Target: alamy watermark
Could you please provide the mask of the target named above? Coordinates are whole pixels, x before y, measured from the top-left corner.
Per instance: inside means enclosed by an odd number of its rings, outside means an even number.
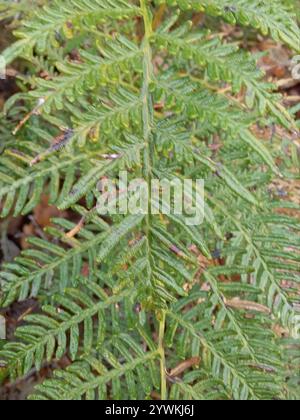
[[[148,214],[157,215],[161,214],[182,216],[184,223],[189,226],[193,226],[202,224],[204,217],[204,180],[200,179],[195,180],[175,178],[171,179],[152,179],[148,182],[142,178],[133,179],[129,181],[129,173],[126,171],[121,171],[116,181],[108,178],[104,178],[99,181],[97,186],[99,193],[97,203],[97,210],[100,215],[130,214],[135,215]]]

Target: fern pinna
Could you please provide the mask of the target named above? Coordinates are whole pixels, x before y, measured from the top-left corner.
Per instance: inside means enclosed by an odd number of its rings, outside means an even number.
[[[79,225],[63,218],[55,219],[42,238],[30,238],[30,246],[12,263],[4,263],[0,276],[2,307],[33,296],[43,304],[42,313],[27,315],[25,324],[16,330],[16,342],[7,342],[0,352],[3,365],[12,379],[23,377],[33,368],[40,370],[44,363],[69,356],[68,368],[55,370],[52,378],[37,386],[31,398],[59,400],[104,399],[149,399],[158,394],[163,399],[225,399],[234,400],[291,399],[299,397],[297,354],[299,350],[299,222],[296,205],[272,192],[271,183],[279,178],[298,177],[282,159],[281,137],[275,133],[272,143],[260,138],[255,127],[282,126],[285,138],[298,130],[299,125],[284,107],[274,84],[267,82],[257,64],[258,57],[239,47],[240,42],[220,35],[220,25],[224,23],[246,27],[249,37],[257,32],[300,52],[299,29],[290,2],[275,0],[155,0],[76,0],[0,2],[0,18],[14,20],[16,41],[2,55],[8,64],[17,58],[25,63],[26,72],[18,74],[19,93],[7,100],[1,120],[0,194],[2,218],[30,214],[46,192],[52,204],[63,210],[70,209],[78,215]],[[205,179],[205,220],[201,226],[187,226],[179,215],[114,215],[103,219],[95,209],[99,180],[103,177],[117,178],[120,170],[128,170],[131,177],[148,180],[177,177]]]

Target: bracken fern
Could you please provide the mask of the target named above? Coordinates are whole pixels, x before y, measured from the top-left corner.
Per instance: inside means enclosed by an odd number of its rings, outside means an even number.
[[[275,0],[156,0],[76,0],[0,2],[0,19],[13,19],[17,41],[2,53],[8,64],[17,58],[26,61],[27,75],[18,75],[20,92],[6,101],[1,130],[0,184],[1,218],[30,214],[46,192],[51,203],[62,210],[70,209],[81,217],[80,225],[58,217],[46,230],[45,239],[31,238],[30,246],[12,263],[4,263],[0,276],[2,307],[33,297],[42,302],[42,313],[27,315],[25,324],[16,330],[16,342],[7,342],[0,354],[11,378],[21,378],[34,367],[39,371],[44,363],[69,355],[70,364],[36,387],[32,399],[75,400],[150,398],[155,391],[164,399],[229,399],[234,400],[291,399],[299,397],[297,354],[299,350],[299,271],[300,221],[295,215],[298,207],[271,193],[269,188],[274,178],[294,176],[284,164],[277,164],[282,151],[277,137],[273,144],[259,138],[253,128],[256,124],[282,126],[285,130],[295,132],[299,128],[291,112],[285,109],[275,86],[265,81],[263,72],[257,66],[257,57],[220,36],[218,28],[222,21],[247,28],[249,36],[258,32],[288,46],[296,52],[300,52],[299,29],[290,2]],[[104,219],[96,212],[97,184],[103,176],[117,177],[120,170],[129,170],[131,178],[158,179],[178,177],[205,179],[205,221],[200,227],[187,226],[178,215],[119,215]],[[282,341],[275,332],[284,328],[286,338]],[[222,146],[216,153],[212,146],[216,138]],[[23,121],[11,135],[15,121]]]

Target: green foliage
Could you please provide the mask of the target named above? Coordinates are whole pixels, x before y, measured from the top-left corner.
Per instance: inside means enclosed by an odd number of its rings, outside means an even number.
[[[24,2],[0,2],[0,18],[13,20],[17,40],[2,53],[8,64],[17,58],[24,60],[27,75],[18,75],[19,93],[6,102],[1,120],[0,193],[1,217],[28,215],[40,201],[43,194],[49,195],[50,203],[62,210],[70,210],[80,225],[63,218],[56,218],[41,238],[30,238],[30,247],[11,263],[3,264],[0,278],[2,307],[32,297],[41,301],[42,313],[27,315],[24,325],[16,330],[16,342],[7,342],[0,354],[11,378],[21,378],[33,368],[40,370],[44,363],[69,357],[69,368],[54,371],[53,376],[35,389],[32,399],[75,400],[151,398],[155,390],[164,399],[229,399],[233,400],[296,399],[300,396],[297,372],[299,301],[300,223],[296,215],[297,207],[273,194],[269,186],[278,177],[293,177],[284,163],[278,164],[281,151],[277,135],[272,143],[255,136],[254,125],[280,126],[293,131],[298,127],[291,112],[285,109],[275,85],[266,82],[257,65],[257,57],[217,34],[221,22],[248,27],[247,33],[267,35],[299,52],[299,29],[290,5],[278,0],[209,0],[126,1],[122,0],[65,0]],[[189,227],[179,215],[118,215],[101,218],[95,208],[100,178],[105,176],[117,179],[120,170],[127,169],[132,178],[163,179],[176,177],[205,179],[205,220],[201,226]],[[205,13],[202,26],[192,22],[193,13]],[[172,370],[184,361],[186,366],[177,377],[171,375]],[[285,341],[278,337],[278,329],[285,331]],[[23,117],[23,123],[11,134],[12,130]]]

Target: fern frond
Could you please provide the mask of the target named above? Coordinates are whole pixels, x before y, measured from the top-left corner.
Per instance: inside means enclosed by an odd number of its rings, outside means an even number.
[[[299,237],[295,235],[293,243],[293,233],[286,234],[282,229],[279,235],[274,237],[269,231],[257,235],[253,235],[253,225],[251,232],[242,226],[240,222],[233,218],[217,203],[218,207],[232,222],[246,243],[246,255],[247,261],[253,261],[253,267],[255,267],[255,284],[266,292],[264,301],[277,317],[279,317],[284,325],[292,329],[299,315],[299,312],[294,304],[288,288],[285,288],[282,283],[286,279],[296,283],[298,276],[296,266],[289,262],[289,254],[285,255],[284,246],[293,246],[298,247]],[[291,218],[290,223],[294,221],[296,230],[298,225],[296,221]],[[278,241],[276,248],[273,245]],[[276,226],[272,228],[276,230]]]
[[[261,31],[263,35],[270,35],[277,41],[281,41],[285,43],[295,50],[299,52],[299,29],[287,8],[280,0],[276,0],[271,2],[255,0],[250,2],[246,0],[236,0],[233,5],[228,4],[228,0],[204,0],[201,4],[195,0],[188,1],[184,0],[157,0],[158,5],[165,3],[171,6],[177,5],[184,10],[188,10],[192,8],[197,11],[206,13],[215,17],[221,17],[232,25],[238,23],[244,26],[250,26]]]
[[[246,330],[249,335],[250,344],[256,347],[256,356],[259,358],[262,354],[262,360],[261,365],[252,359],[245,347],[245,343],[241,344],[240,337],[233,334],[232,324],[227,330],[223,328],[220,334],[211,332],[205,333],[206,328],[210,327],[203,321],[199,321],[200,317],[198,318],[201,309],[187,311],[183,317],[176,312],[189,303],[194,298],[199,299],[203,294],[198,292],[174,306],[174,310],[167,312],[172,322],[170,341],[169,345],[173,345],[174,341],[178,336],[182,344],[182,356],[185,357],[190,353],[191,348],[193,352],[201,350],[206,367],[211,370],[212,377],[219,379],[223,382],[223,386],[231,390],[233,399],[238,400],[250,399],[254,400],[259,399],[267,399],[278,392],[276,384],[270,380],[267,384],[264,376],[258,372],[270,365],[276,370],[280,364],[277,354],[277,350],[275,344],[263,345],[266,341],[266,331],[262,328],[260,337],[255,335],[259,331],[255,328]],[[178,329],[183,331],[179,335],[175,333]],[[224,313],[220,312],[220,318],[224,318]],[[237,353],[239,361],[236,359]]]
[[[145,369],[146,364],[158,357],[157,352],[151,352],[145,353],[141,350],[138,354],[133,357],[126,349],[124,354],[125,363],[121,364],[117,362],[114,355],[108,351],[104,354],[102,362],[94,358],[90,365],[87,362],[74,364],[66,371],[56,371],[54,375],[54,379],[46,381],[43,385],[36,387],[37,393],[30,398],[33,400],[83,400],[108,399],[110,394],[109,390],[109,384],[112,383],[112,395],[115,400],[121,399],[121,385],[120,380],[125,377],[128,395],[133,399],[138,393],[142,393],[137,390],[136,382],[141,380],[146,388],[146,396],[152,388],[151,379]],[[105,367],[104,361],[114,368],[108,371]],[[76,382],[76,388],[72,385]]]
[[[298,375],[290,373],[297,369],[299,310],[299,221],[295,215],[299,208],[286,199],[278,200],[269,186],[279,177],[298,178],[291,168],[298,161],[296,140],[290,135],[300,126],[293,118],[299,109],[285,110],[278,87],[267,81],[258,66],[258,56],[247,52],[234,31],[227,37],[219,35],[224,20],[232,25],[248,26],[244,39],[258,31],[299,51],[299,30],[289,0],[237,0],[230,5],[227,0],[158,0],[154,1],[94,0],[41,0],[25,11],[28,2],[0,2],[0,20],[9,19],[17,29],[14,34],[18,40],[2,53],[7,64],[19,57],[23,63],[17,76],[20,92],[6,101],[1,119],[0,194],[1,218],[30,214],[44,196],[58,209],[72,214],[72,222],[62,217],[54,219],[41,236],[29,239],[29,247],[12,262],[4,263],[0,272],[1,306],[33,297],[41,304],[41,310],[25,317],[24,322],[16,331],[14,341],[7,340],[0,350],[1,364],[12,378],[21,378],[33,369],[39,371],[45,364],[68,359],[69,367],[55,370],[52,376],[37,387],[30,398],[38,400],[152,399],[158,392],[161,399],[238,400],[293,399],[297,396]],[[205,190],[197,200],[202,205],[199,225],[189,226],[185,217],[188,210],[174,213],[162,197],[143,196],[143,210],[137,214],[110,212],[101,215],[99,204],[106,180],[110,179],[122,198],[121,171],[127,171],[128,181],[139,180],[151,190],[153,180],[162,184],[171,180],[205,180]],[[194,187],[184,193],[184,200],[193,206],[196,201]],[[273,127],[272,140],[258,133],[260,126]],[[287,137],[293,156],[282,156],[286,141],[280,137]],[[200,29],[197,21],[204,16]]]
[[[101,139],[107,138],[113,134],[118,137],[120,129],[124,130],[132,131],[139,128],[141,123],[141,101],[139,96],[121,87],[117,92],[111,93],[106,97],[100,99],[99,104],[89,105],[85,108],[84,113],[80,113],[78,108],[70,109],[73,116],[74,126],[74,142],[77,142],[80,147],[83,147],[88,139],[92,139],[95,142]]]
[[[80,292],[76,289],[67,289],[64,296],[59,295],[53,296],[53,303],[57,307],[56,311],[52,306],[44,306],[44,315],[29,315],[26,320],[31,325],[18,328],[17,338],[22,340],[22,344],[15,343],[7,346],[1,355],[11,362],[9,365],[11,376],[21,376],[26,375],[33,365],[39,370],[44,360],[50,362],[54,357],[60,360],[67,350],[67,334],[69,334],[70,346],[70,356],[72,360],[76,359],[80,343],[80,337],[79,326],[83,324],[83,338],[81,351],[86,354],[90,353],[92,349],[100,345],[105,338],[103,333],[106,329],[104,316],[105,310],[111,308],[111,306],[120,302],[126,297],[132,295],[132,291],[127,290],[119,295],[109,297],[102,288],[92,283],[93,287],[88,283]],[[94,325],[97,325],[97,329],[101,336],[94,337]],[[90,295],[97,297],[94,301]],[[98,317],[96,323],[94,316]]]
[[[293,121],[291,117],[284,107],[280,102],[282,99],[280,95],[271,91],[277,87],[262,80],[263,72],[257,68],[256,59],[244,51],[239,49],[235,44],[223,44],[218,38],[208,39],[203,32],[189,34],[188,28],[182,27],[168,33],[156,33],[155,42],[162,48],[167,48],[170,53],[185,62],[187,58],[192,61],[198,66],[205,69],[207,77],[210,81],[221,81],[231,84],[233,93],[239,93],[243,87],[246,91],[245,96],[246,104],[250,109],[257,108],[263,116],[267,112],[271,112],[280,122],[288,128]],[[184,39],[184,31],[188,32]]]
[[[17,41],[14,45],[6,50],[3,56],[8,64],[18,56],[30,57],[35,46],[41,52],[46,51],[50,45],[54,46],[57,45],[56,33],[58,33],[67,39],[72,37],[78,31],[82,31],[82,28],[88,28],[95,25],[95,23],[108,18],[118,20],[139,14],[139,9],[133,5],[131,5],[122,0],[115,0],[112,2],[105,0],[90,1],[72,0],[67,4],[61,0],[57,0],[50,6],[45,6],[42,11],[38,11],[35,18],[30,23],[28,22],[23,31],[18,31],[17,35],[22,39]]]
[[[244,116],[239,110],[231,109],[227,100],[217,95],[212,95],[204,91],[200,92],[195,85],[187,80],[177,80],[172,82],[172,80],[168,82],[159,82],[164,93],[168,94],[169,102],[172,100],[176,102],[176,111],[179,113],[185,112],[186,117],[193,119],[198,119],[201,121],[209,120],[212,126],[216,128],[220,127],[224,130],[228,130],[232,134],[237,135],[250,147],[259,154],[265,163],[269,165],[274,172],[279,173],[272,157],[267,149],[250,131],[245,128],[245,122],[242,129],[240,123]]]
[[[141,53],[139,49],[125,37],[120,37],[117,41],[111,42],[101,53],[103,57],[98,57],[83,51],[80,54],[83,62],[68,62],[57,64],[60,72],[61,76],[54,81],[39,79],[37,82],[37,88],[32,95],[38,98],[44,98],[44,104],[40,107],[40,111],[50,113],[52,109],[62,110],[66,99],[72,103],[82,94],[94,89],[97,86],[111,82],[115,79],[118,83],[118,75],[125,70],[138,69],[140,62],[139,57]]]

